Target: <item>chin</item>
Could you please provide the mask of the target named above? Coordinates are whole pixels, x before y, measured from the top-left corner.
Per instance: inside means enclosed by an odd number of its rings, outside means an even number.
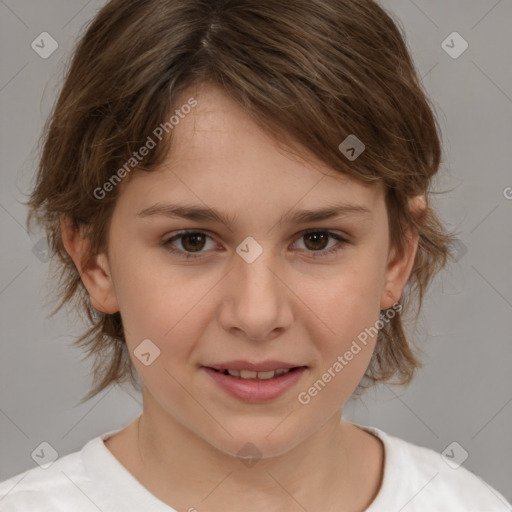
[[[282,418],[277,420],[273,419],[260,422],[255,420],[246,418],[246,420],[236,427],[232,425],[227,429],[232,436],[228,434],[222,429],[220,429],[218,438],[212,440],[210,436],[203,438],[210,444],[220,451],[228,455],[236,457],[247,457],[255,459],[277,457],[286,453],[292,449],[303,440],[299,433],[305,434],[303,428],[292,431],[289,425],[287,429],[281,424]]]

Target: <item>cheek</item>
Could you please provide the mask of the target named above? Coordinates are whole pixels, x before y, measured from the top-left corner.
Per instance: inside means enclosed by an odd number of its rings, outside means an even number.
[[[321,324],[312,320],[311,329],[311,337],[315,340],[321,361],[318,370],[312,378],[312,384],[317,383],[316,387],[322,390],[320,400],[335,404],[347,400],[365,373],[373,353],[378,334],[380,307],[380,289],[381,277],[379,264],[374,258],[361,256],[357,262],[357,268],[343,269],[328,281],[324,281],[322,286],[316,284],[310,287],[305,296],[309,297],[308,304],[317,317],[322,320]],[[318,325],[323,325],[324,336],[318,336]],[[314,322],[317,326],[316,337],[313,326]]]
[[[323,416],[328,409],[333,413],[348,400],[365,374],[373,354],[378,334],[379,309],[371,306],[372,302],[365,296],[359,294],[360,300],[355,298],[341,302],[329,310],[327,303],[323,310],[330,323],[329,327],[335,334],[331,333],[323,338],[316,337],[316,343],[319,354],[319,364],[303,391],[302,400],[298,397],[301,404],[305,401],[314,402],[314,407],[318,407],[318,415]]]
[[[145,376],[152,378],[154,368],[161,367],[162,371],[168,370],[174,375],[182,375],[193,362],[194,349],[203,335],[207,320],[212,314],[212,304],[208,297],[207,290],[215,285],[216,280],[203,278],[191,279],[178,269],[166,275],[151,265],[126,265],[124,269],[124,278],[119,274],[121,279],[117,287],[117,292],[120,297],[118,301],[126,334],[127,342],[134,364],[144,381]],[[138,348],[144,340],[151,340],[145,344],[158,355],[148,374],[148,368],[137,359]]]
[[[150,334],[160,339],[178,320],[185,315],[190,302],[200,294],[198,290],[194,292],[193,287],[187,286],[179,271],[175,271],[171,274],[168,267],[163,267],[159,251],[151,250],[157,253],[158,257],[149,259],[146,254],[150,249],[141,249],[119,246],[115,260],[115,291],[117,300],[123,319],[123,325],[133,333],[148,337]]]
[[[375,261],[369,258],[360,258],[357,264],[357,268],[342,268],[328,280],[323,281],[321,285],[315,284],[305,290],[305,297],[308,297],[308,304],[316,315],[324,321],[334,339],[334,344],[340,348],[367,327],[374,324],[378,318],[380,310],[380,285],[382,278],[379,267]]]

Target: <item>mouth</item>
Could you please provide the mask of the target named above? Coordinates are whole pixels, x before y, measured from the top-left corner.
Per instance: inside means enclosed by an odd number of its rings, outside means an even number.
[[[218,388],[235,398],[244,402],[259,403],[271,401],[280,397],[297,386],[303,375],[309,367],[285,363],[281,361],[269,361],[259,364],[240,361],[233,361],[212,366],[201,366],[202,370],[217,384]]]
[[[287,374],[298,370],[301,368],[306,368],[305,366],[297,367],[287,368],[279,368],[274,370],[262,371],[245,370],[225,369],[218,369],[209,367],[216,372],[243,380],[268,380],[275,379]]]

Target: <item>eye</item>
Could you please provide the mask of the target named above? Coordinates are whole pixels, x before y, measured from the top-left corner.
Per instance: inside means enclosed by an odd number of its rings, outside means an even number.
[[[164,240],[162,244],[168,251],[176,255],[185,259],[192,259],[199,258],[208,244],[208,240],[212,241],[214,249],[216,244],[212,237],[203,231],[188,230],[179,232],[173,236]],[[336,253],[342,250],[349,242],[344,238],[338,234],[328,230],[311,229],[300,233],[299,240],[305,240],[304,246],[306,251],[313,257],[325,257]],[[327,249],[329,238],[337,242]],[[177,248],[175,244],[179,239],[181,248]]]
[[[193,259],[199,257],[203,248],[206,246],[207,239],[213,241],[213,239],[203,231],[182,231],[171,237],[165,240],[163,244],[170,252],[186,259]],[[173,245],[174,241],[178,240],[181,239],[180,246],[181,244],[182,249],[176,249]],[[198,253],[197,255],[193,253]]]
[[[311,229],[301,233],[299,240],[305,240],[306,251],[307,250],[312,253],[311,256],[316,257],[325,257],[337,253],[343,249],[345,245],[350,242],[338,234],[328,230]],[[329,238],[338,242],[327,249],[325,248],[328,244]]]

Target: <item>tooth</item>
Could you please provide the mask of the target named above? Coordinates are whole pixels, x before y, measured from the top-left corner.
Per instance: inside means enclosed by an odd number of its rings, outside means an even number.
[[[240,377],[244,379],[248,379],[255,378],[257,377],[257,373],[256,371],[240,370]]]
[[[257,372],[257,378],[263,380],[273,379],[275,373],[274,370],[269,370],[271,371],[261,372]]]
[[[291,369],[280,369],[261,372],[252,371],[246,370],[233,370],[225,370],[228,374],[234,377],[245,379],[251,379],[268,380],[288,373]]]

